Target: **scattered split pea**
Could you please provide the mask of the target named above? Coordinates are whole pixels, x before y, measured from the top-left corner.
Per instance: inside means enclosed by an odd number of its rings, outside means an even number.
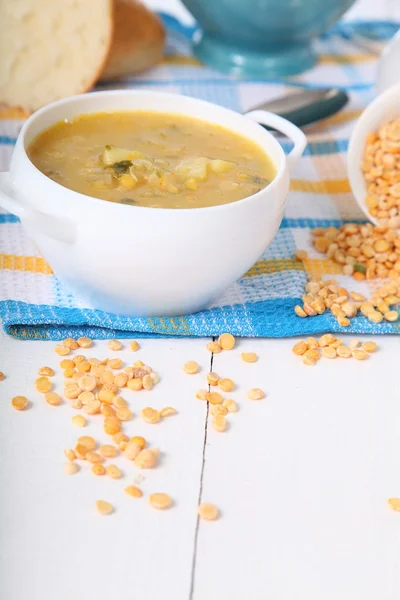
[[[103,500],[100,500],[96,501],[96,508],[100,515],[105,516],[111,514],[114,510],[112,505],[108,502]]]
[[[219,514],[218,508],[214,505],[210,503],[203,503],[199,505],[198,510],[198,514],[201,519],[210,521],[215,520],[218,518],[218,514]]]
[[[161,510],[166,509],[170,507],[172,503],[172,500],[170,496],[164,493],[154,493],[150,495],[149,500],[151,506],[156,509]]]

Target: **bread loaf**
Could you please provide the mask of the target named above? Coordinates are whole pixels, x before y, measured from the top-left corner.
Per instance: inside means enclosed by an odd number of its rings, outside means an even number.
[[[63,97],[80,93],[90,89],[99,76],[108,54],[112,38],[112,0],[0,0],[1,13],[0,24],[0,102],[13,106],[20,106],[29,111],[35,110],[45,104]]]
[[[114,32],[112,45],[100,80],[108,80],[138,73],[152,66],[161,60],[163,54],[164,40],[164,30],[161,22],[158,17],[137,0],[114,0],[113,11]]]
[[[153,65],[162,58],[164,39],[164,30],[159,18],[137,0],[0,0],[0,105],[20,108],[30,112],[52,101],[89,90],[99,78],[112,79],[139,72]]]

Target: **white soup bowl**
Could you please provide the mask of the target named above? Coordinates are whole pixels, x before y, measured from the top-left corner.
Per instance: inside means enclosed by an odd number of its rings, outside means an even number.
[[[0,174],[0,205],[20,218],[24,227],[56,274],[79,300],[87,306],[120,315],[141,316],[176,316],[198,311],[204,308],[250,268],[270,244],[280,224],[289,188],[289,174],[303,152],[307,141],[304,134],[294,125],[276,115],[260,111],[254,111],[244,116],[216,105],[181,95],[146,91],[119,90],[92,93],[57,101],[37,111],[24,124],[17,141],[9,172]],[[268,186],[254,195],[233,203],[204,208],[186,209],[165,209],[131,206],[99,200],[68,189],[48,178],[35,167],[27,156],[26,149],[36,136],[59,121],[90,113],[119,111],[121,110],[142,110],[176,114],[199,118],[222,126],[255,142],[266,152],[276,166],[276,176]],[[277,140],[256,121],[277,129],[292,139],[295,147],[287,157]]]

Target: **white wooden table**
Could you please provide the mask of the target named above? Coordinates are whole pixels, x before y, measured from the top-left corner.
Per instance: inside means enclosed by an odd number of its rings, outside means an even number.
[[[125,428],[129,435],[143,435],[162,452],[161,466],[146,473],[141,485],[146,497],[138,500],[127,497],[122,488],[134,482],[135,468],[122,458],[116,460],[126,475],[120,482],[93,476],[87,468],[70,478],[63,474],[64,452],[83,432],[105,441],[100,418],[92,417],[85,431],[72,426],[70,419],[74,412],[67,402],[59,407],[48,407],[33,385],[39,365],[57,366],[60,360],[48,342],[21,342],[0,337],[0,364],[7,377],[0,385],[0,598],[6,600],[108,600],[112,597],[147,600],[298,600],[398,600],[400,588],[400,515],[388,509],[387,498],[400,494],[400,407],[397,376],[399,341],[392,337],[379,338],[380,351],[366,362],[324,359],[314,368],[306,367],[291,351],[293,340],[240,340],[237,350],[214,356],[213,370],[236,381],[238,389],[230,394],[240,404],[240,412],[229,416],[230,430],[219,434],[211,428],[204,403],[194,397],[211,365],[204,340],[143,340],[136,355],[126,350],[121,353],[124,360],[141,359],[160,373],[161,381],[151,393],[124,392],[136,416]],[[179,413],[157,425],[144,424],[137,414],[145,406],[175,406]],[[148,505],[147,494],[157,491],[169,492],[176,504],[166,512],[157,512]],[[214,502],[222,512],[217,522],[196,521],[198,500]],[[17,413],[8,405],[12,396],[26,394],[33,404],[25,413]],[[95,513],[94,502],[100,498],[113,502],[116,514],[104,518]],[[268,398],[255,403],[246,399],[246,390],[255,386],[265,389]],[[200,362],[201,374],[185,375],[181,367],[189,358]],[[97,342],[85,355],[103,357],[110,355],[105,342]],[[241,362],[240,351],[256,351],[261,358],[254,365]],[[55,390],[62,391],[62,378],[58,373]]]
[[[20,342],[0,334],[0,369],[7,377],[0,385],[0,600],[137,600],[398,600],[400,593],[400,516],[387,507],[387,498],[400,495],[400,406],[398,372],[399,340],[393,337],[375,338],[381,349],[366,362],[324,359],[314,368],[307,367],[290,351],[294,340],[241,340],[236,350],[214,356],[213,370],[236,381],[238,390],[229,395],[239,403],[241,411],[229,417],[230,430],[219,434],[212,429],[205,404],[194,397],[210,367],[210,355],[205,348],[206,340],[142,340],[140,351],[134,355],[125,349],[121,355],[127,361],[141,358],[161,374],[161,383],[150,393],[124,393],[136,417],[126,426],[127,433],[143,435],[161,450],[161,466],[148,472],[140,485],[146,496],[138,501],[123,494],[123,487],[134,482],[135,468],[120,458],[116,460],[126,474],[120,482],[93,476],[86,468],[72,478],[63,474],[64,452],[83,432],[105,441],[100,419],[92,417],[85,431],[71,425],[72,410],[66,401],[61,407],[48,407],[32,385],[41,365],[57,366],[60,360],[50,342]],[[392,0],[377,4],[366,0],[353,9],[353,17],[369,16],[393,17],[400,7]],[[174,406],[179,413],[157,425],[144,424],[137,414],[143,406]],[[166,512],[156,511],[148,505],[148,493],[164,490],[174,498],[174,506]],[[198,500],[214,502],[222,512],[217,522],[197,521]],[[25,413],[16,413],[10,406],[11,397],[25,393],[33,404]],[[112,516],[101,518],[93,507],[99,497],[111,501],[116,509]],[[246,399],[246,390],[256,386],[267,391],[267,399],[255,403]],[[192,376],[184,374],[181,366],[189,359],[198,360],[202,372]],[[83,352],[88,356],[108,356],[106,342],[96,342],[94,348]],[[256,351],[261,358],[253,365],[240,361],[240,351]],[[59,369],[55,389],[63,390]]]

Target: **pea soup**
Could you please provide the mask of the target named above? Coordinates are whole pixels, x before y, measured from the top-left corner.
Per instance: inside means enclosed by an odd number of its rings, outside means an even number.
[[[47,176],[60,184],[77,192],[111,202],[155,208],[198,208],[231,203],[256,193],[268,185],[275,176],[276,170],[271,160],[256,143],[223,127],[191,117],[143,111],[122,111],[113,113],[97,113],[80,116],[72,120],[59,122],[38,136],[29,146],[28,155],[35,166]]]

